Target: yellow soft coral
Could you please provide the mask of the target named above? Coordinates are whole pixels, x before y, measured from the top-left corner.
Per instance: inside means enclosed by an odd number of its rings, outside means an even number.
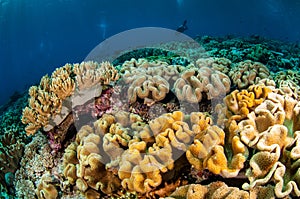
[[[165,199],[178,199],[182,198],[191,199],[204,199],[208,198],[221,199],[231,199],[235,198],[242,199],[249,199],[249,193],[243,190],[241,190],[235,187],[229,187],[223,182],[218,181],[216,182],[210,183],[209,185],[193,184],[186,185],[180,187],[175,191],[168,197]]]
[[[255,86],[250,86],[248,90],[243,90],[241,91],[235,90],[225,97],[224,101],[230,112],[231,110],[232,116],[231,120],[232,119],[236,120],[240,120],[246,117],[252,110],[263,102],[271,91],[272,90],[268,87],[259,85]]]
[[[90,189],[96,191],[100,190],[105,193],[108,194],[118,189],[120,185],[120,180],[112,172],[105,169],[105,163],[102,156],[103,155],[102,150],[103,152],[102,146],[101,148],[102,142],[103,128],[99,128],[99,122],[95,122],[93,127],[86,125],[82,127],[79,131],[76,136],[75,142],[70,144],[66,150],[63,158],[64,168],[63,174],[67,178],[67,182],[74,186],[75,184],[79,190],[84,193],[91,193]],[[106,118],[108,121],[110,117],[106,116]]]
[[[205,130],[195,137],[193,145],[191,144],[186,153],[187,158],[190,163],[198,170],[208,169],[211,172],[215,174],[219,174],[225,177],[229,177],[236,176],[240,170],[244,167],[244,163],[246,160],[248,153],[248,151],[246,147],[237,136],[233,137],[230,142],[227,141],[225,146],[225,132],[217,126],[210,126]],[[225,154],[224,149],[226,147],[233,152],[228,158]]]
[[[53,184],[54,184],[53,181],[54,181],[52,176],[49,173],[45,173],[42,177],[40,181],[36,190],[36,194],[38,197],[38,199],[56,199],[58,196],[58,192],[56,188]]]

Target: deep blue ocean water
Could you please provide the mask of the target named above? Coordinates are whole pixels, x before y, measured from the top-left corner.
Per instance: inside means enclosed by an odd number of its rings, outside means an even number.
[[[191,37],[198,35],[210,35],[215,36],[231,34],[244,36],[256,34],[270,38],[295,42],[300,42],[300,1],[296,0],[189,0],[153,0],[149,1],[141,0],[90,0],[86,1],[82,0],[0,0],[0,97],[0,105],[7,102],[10,96],[15,92],[23,92],[31,85],[39,82],[41,77],[68,62],[72,63],[81,62],[94,47],[107,38],[123,31],[141,27],[159,27],[171,29],[175,29],[186,19],[188,28],[184,33]]]

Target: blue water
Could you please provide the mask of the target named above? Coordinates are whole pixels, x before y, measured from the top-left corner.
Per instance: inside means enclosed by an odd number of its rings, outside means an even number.
[[[9,98],[15,91],[22,92],[31,85],[38,82],[43,75],[50,74],[54,69],[67,63],[81,62],[92,49],[105,39],[120,32],[134,28],[150,26],[175,29],[186,19],[188,28],[184,33],[192,37],[199,35],[210,35],[215,36],[231,34],[242,36],[257,34],[265,37],[296,42],[300,42],[300,0],[294,0],[201,0],[121,0],[115,1],[109,0],[0,0],[0,97],[0,105],[7,102]]]

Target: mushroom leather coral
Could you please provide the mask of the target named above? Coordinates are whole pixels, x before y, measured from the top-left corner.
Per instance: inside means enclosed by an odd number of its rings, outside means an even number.
[[[270,87],[265,86],[255,85],[249,87],[248,90],[243,90],[241,91],[235,90],[225,97],[224,101],[228,109],[232,114],[232,118],[230,119],[239,120],[245,118],[254,108],[262,103],[266,98],[271,91]]]
[[[169,91],[169,83],[163,78],[159,76],[149,76],[143,75],[145,76],[141,76],[137,77],[137,79],[133,81],[128,90],[128,95],[129,101],[130,103],[134,103],[137,99],[138,96],[141,99],[150,98],[154,100],[155,101],[159,101],[165,98],[166,95]]]
[[[209,185],[194,184],[191,184],[180,187],[175,191],[168,197],[165,199],[179,199],[183,198],[190,199],[231,199],[235,198],[240,199],[249,199],[250,197],[249,193],[243,190],[239,190],[239,189],[235,187],[231,187],[227,186],[224,182],[217,181],[217,182],[210,183]]]
[[[229,59],[225,58],[210,57],[208,58],[201,58],[197,60],[195,65],[200,68],[203,67],[209,67],[215,70],[219,71],[225,74],[229,74],[228,73],[231,68],[231,66],[232,62]]]
[[[89,126],[83,126],[77,134],[75,143],[69,145],[63,158],[64,160],[64,175],[67,179],[68,182],[72,185],[76,184],[77,188],[84,193],[89,191],[91,189],[98,191],[100,190],[103,192],[108,194],[115,190],[120,186],[120,182],[118,178],[110,171],[105,170],[105,165],[103,162],[101,154],[102,150],[103,150],[100,143],[102,143],[101,131],[96,131],[100,129],[94,127],[98,127],[96,121],[93,128]]]
[[[195,137],[194,143],[190,145],[186,153],[187,158],[190,163],[198,170],[208,169],[211,172],[215,174],[219,174],[225,177],[232,177],[237,175],[240,170],[244,167],[244,163],[246,160],[248,152],[246,146],[241,142],[236,135],[232,140],[231,147],[232,155],[230,163],[224,152],[225,142],[225,132],[217,126],[210,126]]]
[[[231,78],[234,84],[238,86],[239,89],[245,88],[251,85],[253,85],[259,82],[259,80],[266,78],[268,78],[270,73],[267,67],[261,63],[248,60],[237,63],[229,73],[229,75]]]
[[[211,99],[221,95],[222,94],[226,94],[230,89],[230,80],[228,76],[218,71],[215,71],[208,67],[201,67],[200,69],[190,65],[190,68],[182,72],[180,78],[175,81],[174,86],[174,90],[178,99],[183,101],[187,101],[191,103],[196,103],[201,101],[204,93],[207,95],[207,99]]]
[[[40,181],[36,190],[36,194],[38,197],[38,199],[56,199],[58,196],[58,192],[56,188],[53,184],[51,184],[53,180],[49,173],[47,173],[43,175]]]

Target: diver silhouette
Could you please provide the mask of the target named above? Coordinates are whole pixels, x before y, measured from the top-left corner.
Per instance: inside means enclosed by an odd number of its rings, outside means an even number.
[[[178,32],[182,33],[189,28],[187,26],[186,23],[187,25],[187,20],[184,20],[183,24],[179,26],[176,30]]]

